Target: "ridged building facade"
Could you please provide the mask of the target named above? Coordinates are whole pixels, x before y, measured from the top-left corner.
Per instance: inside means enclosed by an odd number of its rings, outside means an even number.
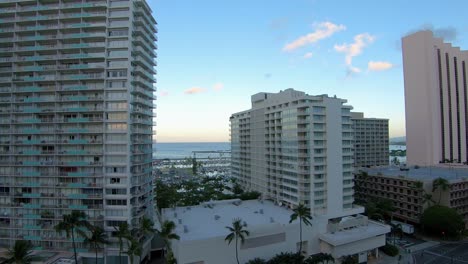
[[[148,5],[144,0],[1,0],[0,5],[0,247],[11,247],[16,240],[31,240],[37,249],[73,251],[71,241],[65,234],[54,232],[54,226],[62,220],[62,216],[75,210],[84,211],[92,224],[103,227],[111,238],[115,226],[122,222],[128,222],[132,228],[137,228],[143,216],[152,217],[154,213],[152,187],[152,152],[154,83],[157,33],[156,22]],[[108,255],[118,255],[117,243],[115,239],[104,251]],[[78,238],[78,250],[86,256],[90,246],[84,245],[82,238]]]
[[[293,207],[303,202],[316,215],[327,215],[331,217],[338,217],[344,215],[354,208],[353,187],[353,133],[351,119],[351,106],[345,105],[346,100],[323,95],[313,96],[291,89],[276,93],[259,93],[252,96],[252,108],[246,111],[235,113],[230,118],[231,128],[232,174],[245,189],[262,192],[264,198],[271,199],[280,204]]]

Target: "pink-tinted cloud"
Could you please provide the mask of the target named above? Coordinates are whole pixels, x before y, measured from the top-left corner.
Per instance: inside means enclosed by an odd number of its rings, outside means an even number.
[[[202,93],[206,90],[204,88],[198,87],[194,87],[190,88],[184,91],[184,94],[189,94],[189,95]]]
[[[346,65],[351,66],[353,57],[355,57],[361,54],[364,48],[368,46],[370,44],[375,40],[375,37],[367,33],[363,33],[363,34],[356,35],[354,38],[354,42],[350,44],[345,43],[341,45],[335,45],[334,48],[337,52],[345,53],[345,59]]]
[[[309,53],[304,54],[303,58],[308,59],[312,57],[313,55],[313,53],[311,52],[307,52]]]
[[[219,91],[223,89],[224,88],[224,84],[220,82],[217,83],[216,82],[213,86],[213,88],[215,91]]]
[[[368,66],[368,70],[371,71],[384,71],[392,68],[395,66],[391,63],[382,61],[369,61]]]
[[[308,34],[300,37],[284,46],[283,51],[289,52],[304,46],[314,43],[331,36],[335,33],[346,29],[345,25],[337,25],[330,22],[323,22],[314,25],[315,31]]]

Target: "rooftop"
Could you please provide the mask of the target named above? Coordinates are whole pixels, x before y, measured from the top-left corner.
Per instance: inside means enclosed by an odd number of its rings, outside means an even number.
[[[320,239],[324,241],[333,246],[337,246],[354,242],[364,239],[385,234],[391,231],[389,226],[372,221],[368,221],[366,225],[357,226],[349,229],[344,229],[339,231],[326,233],[320,235]]]
[[[209,202],[203,203],[197,206],[180,207],[163,209],[162,215],[164,220],[172,220],[177,226],[175,232],[180,236],[180,240],[195,240],[228,235],[227,226],[231,226],[233,219],[240,218],[247,223],[249,228],[259,226],[263,228],[270,226],[281,226],[288,225],[292,211],[284,207],[277,206],[272,201],[264,201],[254,200],[242,201],[238,199],[229,200]]]
[[[468,179],[468,166],[454,165],[455,166],[441,165],[440,166],[424,167],[415,168],[414,166],[408,167],[403,167],[406,169],[400,169],[400,167],[391,166],[387,167],[369,168],[364,168],[360,170],[367,171],[371,175],[381,174],[388,177],[403,177],[416,180],[433,180],[440,177],[451,181],[459,180]]]

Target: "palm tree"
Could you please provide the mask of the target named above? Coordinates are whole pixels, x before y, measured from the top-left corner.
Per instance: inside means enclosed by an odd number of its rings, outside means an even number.
[[[426,193],[424,193],[422,197],[423,201],[423,204],[426,204],[427,203],[429,207],[432,204],[430,203],[435,203],[433,199],[432,194]]]
[[[235,250],[237,263],[239,264],[238,253],[238,241],[240,238],[242,244],[244,243],[246,235],[247,236],[249,236],[249,231],[243,229],[242,220],[239,218],[233,220],[232,225],[233,226],[226,226],[226,228],[232,233],[230,233],[225,237],[225,241],[227,241],[229,245],[235,238]]]
[[[153,234],[158,231],[157,230],[153,228],[154,224],[152,220],[144,216],[141,221],[139,230],[141,231],[143,235],[149,234]]]
[[[70,214],[63,215],[63,220],[56,225],[55,228],[56,232],[66,232],[67,237],[68,239],[71,235],[74,252],[74,254],[75,262],[78,263],[76,248],[75,237],[75,229],[86,227],[84,228],[88,228],[92,225],[87,221],[85,220],[86,216],[86,214],[82,211],[75,211],[75,210]]]
[[[446,179],[442,178],[439,177],[439,178],[433,180],[433,185],[432,189],[433,193],[436,189],[439,191],[439,197],[438,204],[440,204],[441,200],[441,196],[443,191],[447,191],[449,187],[449,183]]]
[[[4,264],[28,264],[36,260],[36,257],[32,256],[32,252],[33,246],[31,242],[29,241],[21,240],[17,240],[14,245],[13,248],[9,249],[7,253],[7,259],[1,263]]]
[[[156,230],[156,231],[163,240],[166,245],[166,249],[167,248],[169,253],[171,253],[171,245],[170,240],[175,239],[175,240],[179,240],[180,238],[175,232],[174,234],[174,230],[176,227],[175,223],[172,221],[164,221],[161,227],[161,230]]]
[[[291,215],[289,223],[293,222],[297,219],[299,219],[300,225],[300,242],[298,254],[302,254],[302,223],[303,221],[305,225],[310,226],[312,225],[310,221],[312,220],[312,215],[311,217],[310,211],[304,204],[300,203],[293,211],[293,214]]]
[[[129,241],[129,242],[127,246],[127,250],[125,253],[129,256],[130,260],[130,264],[133,264],[135,255],[140,257],[141,259],[142,249],[142,248],[138,241],[133,238]]]
[[[115,233],[115,237],[117,237],[119,241],[119,260],[120,264],[122,263],[122,261],[121,257],[123,249],[123,241],[124,239],[128,239],[131,237],[128,223],[126,222],[122,222],[124,223],[119,224],[119,226],[114,228],[116,232]]]
[[[90,244],[91,246],[95,251],[95,263],[97,264],[98,262],[98,251],[101,247],[101,245],[105,245],[111,243],[107,240],[107,236],[103,228],[99,227],[100,226],[96,226],[91,228],[91,236],[85,238],[85,241],[84,239],[85,244]]]

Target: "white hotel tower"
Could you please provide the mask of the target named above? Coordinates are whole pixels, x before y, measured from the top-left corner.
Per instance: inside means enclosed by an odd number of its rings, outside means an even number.
[[[330,97],[326,95],[312,96],[292,89],[288,89],[279,93],[259,93],[252,96],[252,109],[233,114],[231,118],[232,172],[242,186],[249,190],[260,191],[264,197],[286,205],[296,205],[301,202],[311,208],[311,212],[315,215],[325,215],[329,217],[338,217],[348,214],[354,210],[353,203],[353,135],[351,117],[351,106],[344,105],[346,100]]]
[[[0,248],[11,247],[16,240],[31,240],[37,249],[73,251],[70,239],[54,231],[54,226],[67,214],[74,210],[84,211],[92,224],[103,227],[110,237],[115,226],[122,222],[128,222],[132,228],[137,227],[142,216],[153,217],[152,168],[153,102],[156,48],[156,22],[148,5],[145,0],[1,0],[0,5]],[[79,237],[78,250],[82,256],[94,255]],[[118,255],[116,239],[104,251],[107,256]],[[117,257],[107,257],[106,263],[118,263]],[[148,251],[148,243],[144,243],[144,250]]]
[[[468,110],[467,71],[468,51],[463,51],[459,48],[443,42],[441,38],[434,38],[432,31],[421,31],[402,38],[403,50],[404,79],[405,85],[407,161],[409,165],[433,165],[441,163],[468,163]]]

